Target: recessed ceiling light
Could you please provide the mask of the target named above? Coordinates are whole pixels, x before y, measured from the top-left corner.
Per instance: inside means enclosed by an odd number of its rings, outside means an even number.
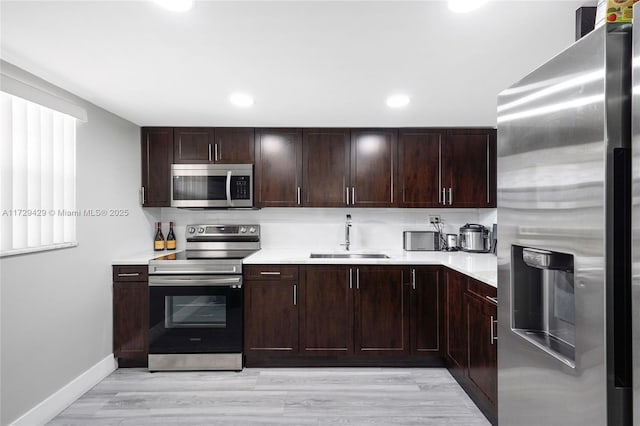
[[[242,93],[235,93],[230,95],[229,99],[231,103],[238,107],[249,107],[253,105],[254,103],[254,99],[250,95]]]
[[[193,0],[154,0],[155,3],[168,10],[176,12],[185,12],[191,9],[193,5]]]
[[[466,13],[472,11],[481,7],[486,4],[488,0],[448,0],[448,6],[450,10],[456,13]]]
[[[410,100],[410,98],[406,95],[400,94],[396,94],[398,95],[393,95],[388,97],[386,101],[387,106],[391,108],[400,108],[405,106],[409,104]]]

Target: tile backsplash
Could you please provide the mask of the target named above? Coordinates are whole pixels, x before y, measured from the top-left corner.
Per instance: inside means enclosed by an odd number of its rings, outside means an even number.
[[[352,214],[351,250],[377,249],[398,250],[402,249],[402,232],[408,230],[434,230],[433,226],[429,223],[429,215],[439,215],[443,223],[444,232],[457,234],[460,227],[467,223],[480,223],[490,228],[496,220],[496,209],[435,209],[333,208],[266,208],[258,210],[195,210],[171,208],[161,208],[154,212],[157,220],[162,221],[165,234],[168,230],[168,222],[173,221],[179,250],[184,248],[186,226],[192,224],[261,224],[261,244],[263,248],[280,248],[284,249],[307,248],[326,250],[338,250],[343,249],[346,214]]]

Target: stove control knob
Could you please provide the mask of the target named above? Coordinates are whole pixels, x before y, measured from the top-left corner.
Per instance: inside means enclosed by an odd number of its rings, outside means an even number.
[[[243,226],[241,228],[240,226],[239,232],[241,233],[245,233],[247,232],[247,228]]]
[[[200,227],[199,229],[198,227],[198,233],[204,233],[204,228]]]
[[[191,234],[195,233],[196,230],[195,227],[190,227],[188,230],[189,233]]]
[[[256,233],[256,228],[254,227],[250,227],[249,230],[250,233]]]

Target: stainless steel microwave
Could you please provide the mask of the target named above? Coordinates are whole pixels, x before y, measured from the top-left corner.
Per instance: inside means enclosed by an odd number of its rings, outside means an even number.
[[[248,208],[253,207],[253,164],[172,164],[171,169],[171,207],[208,208]]]

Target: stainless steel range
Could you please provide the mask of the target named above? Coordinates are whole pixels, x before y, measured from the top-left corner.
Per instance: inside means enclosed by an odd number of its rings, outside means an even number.
[[[186,251],[159,257],[149,262],[149,350],[148,365],[150,371],[171,370],[242,370],[242,259],[260,249],[260,225],[189,225],[186,229]]]

